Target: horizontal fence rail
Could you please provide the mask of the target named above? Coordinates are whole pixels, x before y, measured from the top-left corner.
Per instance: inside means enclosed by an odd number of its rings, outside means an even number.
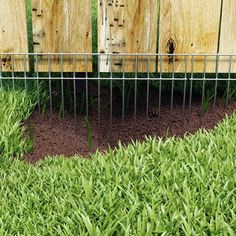
[[[75,80],[73,79],[86,80],[112,80],[110,79],[119,80],[163,80],[161,79],[170,80],[225,80],[236,80],[235,75],[236,71],[232,69],[236,63],[236,54],[166,54],[162,53],[158,54],[140,53],[122,53],[118,54],[110,53],[0,53],[0,80],[7,79],[52,79],[50,80],[62,79]],[[121,65],[121,69],[113,71],[112,65],[107,73],[100,70],[100,65],[105,56],[109,62],[110,61],[120,60]],[[171,56],[172,71],[167,72],[163,70],[163,63],[169,60]],[[185,70],[181,72],[177,70],[179,69],[174,65],[181,60],[184,65]],[[65,61],[70,62],[72,70],[68,72],[64,70]],[[56,60],[57,66],[60,70],[53,71],[51,66],[52,60]],[[214,61],[215,69],[210,72],[206,70],[209,62],[211,65]],[[202,63],[202,71],[195,71],[195,63]],[[125,70],[125,64],[128,63],[134,68],[134,71]],[[139,62],[142,61],[142,68],[145,63],[146,67],[145,72],[139,70]],[[43,70],[39,70],[42,59],[47,66]],[[4,71],[3,69],[7,62],[11,64],[9,71]],[[15,66],[16,60],[18,65],[22,65],[23,71],[18,71]],[[76,71],[78,63],[85,68],[83,71]],[[155,70],[150,70],[150,61],[155,64]],[[222,64],[224,64],[224,70],[220,69]],[[89,67],[93,64],[93,69]]]

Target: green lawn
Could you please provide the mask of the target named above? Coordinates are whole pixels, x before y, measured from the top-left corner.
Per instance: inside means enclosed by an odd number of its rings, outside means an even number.
[[[30,96],[20,91],[13,92],[0,90],[0,231],[0,235],[104,235],[236,235],[236,144],[236,114],[228,118],[211,132],[201,131],[194,135],[187,136],[183,139],[174,138],[166,140],[151,138],[142,143],[133,143],[126,147],[122,146],[115,150],[111,150],[104,154],[97,153],[90,161],[79,158],[67,159],[62,157],[54,158],[48,158],[34,166],[26,164],[21,160],[24,154],[30,147],[30,141],[24,141],[23,132],[24,128],[20,123],[30,115],[35,103],[37,95]],[[93,41],[93,48],[96,52],[96,8],[93,4],[93,27],[95,31]],[[30,45],[32,51],[32,41]]]
[[[92,160],[56,158],[50,158],[33,166],[28,165],[19,159],[28,146],[23,140],[22,131],[19,121],[29,116],[33,102],[24,92],[8,92],[0,90],[0,164],[0,235],[235,235],[236,229],[236,171],[236,149],[235,145],[236,135],[236,115],[227,119],[212,132],[200,131],[195,135],[188,136],[183,139],[169,139],[165,141],[157,139],[148,139],[142,143],[134,143],[126,147],[121,147],[104,155],[97,153]]]

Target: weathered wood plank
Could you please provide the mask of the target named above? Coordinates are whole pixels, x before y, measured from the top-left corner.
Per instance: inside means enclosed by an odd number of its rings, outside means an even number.
[[[28,53],[27,28],[26,3],[25,0],[0,0],[0,53]],[[25,62],[23,56],[8,56],[0,55],[0,65],[3,72],[15,70],[13,71],[24,71],[24,69],[28,70],[28,57],[25,57]]]
[[[236,13],[235,15],[236,9],[236,1],[228,0],[224,0],[223,5],[222,20],[221,29],[220,42],[220,46],[219,53],[226,53],[224,54],[232,53],[236,54],[236,25],[235,27],[236,21]],[[228,57],[220,57],[219,64],[219,72],[227,72],[229,71],[230,63],[230,58]],[[232,57],[231,70],[231,72],[236,72],[236,57]]]
[[[71,53],[75,52],[77,53],[92,52],[92,34],[91,11],[91,1],[83,0],[32,0],[33,35],[34,47],[34,51],[38,53],[60,53],[58,52]],[[85,57],[79,56],[76,57],[76,65],[74,66],[74,56],[63,56],[63,71],[66,72],[72,71],[83,72],[87,70],[91,72],[92,68],[91,56],[88,59],[88,68],[86,68],[86,61]],[[62,70],[59,56],[53,56],[50,61],[51,63],[51,71],[57,72]],[[38,70],[41,71],[48,71],[49,69],[47,56],[37,58],[39,63]]]
[[[135,71],[137,65],[139,73],[140,72],[148,71],[148,64],[150,64],[149,69],[152,72],[156,70],[156,58],[152,57],[149,63],[147,57],[138,57],[138,64],[136,61],[136,57],[125,57],[124,60],[116,54],[122,53],[156,53],[157,35],[157,6],[158,0],[98,0],[98,51],[104,53],[113,53],[117,55],[112,59],[112,63],[108,56],[102,56],[100,63],[100,70],[104,72],[112,71],[117,72],[122,71],[131,72]]]
[[[160,5],[160,15],[159,38],[159,53],[166,53],[217,53],[219,31],[221,4],[221,0],[208,1],[202,0],[161,0]],[[174,66],[176,72],[185,72],[185,57],[176,57],[176,62]],[[164,58],[163,65],[163,72],[172,72],[173,68],[173,58],[169,56]],[[203,57],[196,57],[194,65],[194,72],[203,72],[204,68],[204,62]],[[206,72],[214,72],[216,67],[216,58],[212,57],[207,59],[207,65]],[[188,62],[187,70],[191,72],[191,58]]]

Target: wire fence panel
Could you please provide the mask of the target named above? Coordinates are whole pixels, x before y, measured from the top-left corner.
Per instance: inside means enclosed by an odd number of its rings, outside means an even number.
[[[226,0],[223,1],[222,18],[221,30],[220,41],[220,47],[219,52],[222,53],[236,53],[236,26],[235,28],[236,16],[235,12],[236,6],[236,1]],[[221,58],[221,64],[219,68],[219,72],[227,73],[229,69],[229,65],[228,62],[229,58],[227,57],[223,57],[225,58]],[[231,63],[231,70],[232,72],[236,72],[236,57],[232,57],[231,59],[230,57]]]
[[[98,0],[98,51],[101,53],[113,53],[117,54],[122,53],[156,53],[157,33],[158,1],[154,0],[147,1],[145,0],[118,0],[114,1],[110,0]],[[148,61],[146,56],[139,56],[138,61],[134,60],[138,58],[127,56],[122,59],[119,55],[112,58],[112,59],[105,55],[101,58],[100,65],[100,72],[107,72],[111,71],[116,72],[134,72],[138,69],[139,72],[144,72],[148,70],[155,73],[156,67],[156,57],[149,57],[149,69],[148,66]]]
[[[144,135],[151,133],[156,134],[156,128],[161,131],[163,125],[167,128],[186,124],[195,118],[201,123],[207,115],[210,107],[211,115],[216,117],[223,110],[215,108],[234,108],[235,102],[230,102],[236,99],[236,64],[236,44],[234,23],[235,19],[234,11],[236,4],[230,1],[224,0],[203,1],[183,0],[176,1],[172,0],[98,0],[98,31],[92,29],[91,23],[92,10],[91,1],[83,0],[48,0],[40,1],[32,0],[32,29],[28,31],[28,38],[33,40],[33,45],[28,53],[27,46],[26,15],[25,6],[31,1],[0,1],[2,5],[0,23],[0,87],[5,89],[23,90],[30,93],[32,99],[37,105],[35,114],[44,114],[52,126],[56,117],[65,118],[66,123],[75,118],[75,129],[81,130],[85,120],[87,132],[81,131],[86,136],[91,128],[98,131],[98,140],[105,138],[110,130],[116,131],[111,135],[124,137],[132,133],[125,133],[130,127],[135,128],[132,124],[137,125]],[[160,23],[158,19],[158,6],[160,2]],[[28,25],[31,25],[31,18],[28,16]],[[159,35],[157,32],[159,22]]]
[[[38,53],[44,53],[53,52],[57,53],[62,52],[66,52],[70,53],[77,52],[92,52],[92,23],[91,19],[92,15],[91,8],[91,1],[83,0],[66,0],[62,1],[52,0],[43,0],[45,1],[32,0],[33,41],[34,47],[34,51]],[[85,72],[87,68],[90,72],[92,69],[92,62],[90,57],[87,65],[86,63],[86,59],[87,58],[73,55],[64,55],[62,60],[62,55],[53,55],[50,59],[50,65],[48,63],[48,55],[44,55],[40,54],[35,60],[36,71],[47,72],[50,66],[50,70],[54,72],[59,72],[63,71],[66,72],[70,71]]]
[[[221,0],[208,1],[202,0],[197,1],[193,0],[161,0],[160,3],[159,49],[159,53],[167,53],[174,54],[189,53],[202,54],[206,53],[211,54],[217,53],[218,45],[218,40],[220,24]],[[169,55],[163,58],[162,70],[165,72],[172,72],[175,66],[175,71],[182,72],[186,72],[186,64],[185,57],[176,57],[174,58]],[[204,56],[195,56],[194,61],[194,66],[192,63],[193,61],[190,57],[187,63],[187,70],[191,72],[193,67],[195,72],[202,72],[204,69]],[[215,59],[214,57],[207,57],[207,67],[205,68],[207,72],[215,72],[216,68]]]
[[[18,72],[13,70],[11,73],[0,71],[0,86],[9,88],[12,85],[14,89],[16,83],[23,81],[26,90],[33,84],[36,89],[39,114],[44,110],[45,102],[47,102],[51,117],[55,109],[59,110],[60,116],[64,118],[66,113],[73,111],[75,119],[81,114],[87,118],[97,116],[98,128],[100,123],[101,117],[105,115],[110,117],[110,125],[112,125],[115,116],[120,118],[122,125],[125,121],[125,116],[132,114],[135,121],[138,118],[141,112],[146,114],[146,118],[162,116],[163,110],[163,106],[166,112],[167,108],[172,112],[177,104],[178,108],[182,110],[184,119],[191,114],[193,103],[196,101],[201,104],[201,115],[212,102],[215,108],[219,99],[223,97],[227,106],[231,98],[235,96],[235,87],[233,83],[236,79],[236,74],[231,72],[232,59],[236,54],[170,54],[174,59],[181,57],[185,57],[185,69],[189,60],[193,66],[195,63],[194,59],[198,57],[204,57],[204,66],[201,72],[196,74],[192,67],[192,72],[178,73],[173,66],[172,73],[167,73],[161,70],[160,73],[141,73],[136,69],[133,73],[123,72],[105,73],[100,71],[100,61],[105,55],[113,61],[117,54],[107,53],[43,53],[39,54],[35,53],[0,53],[0,56],[16,57],[17,56],[38,58],[39,55],[47,56],[47,63],[49,67],[48,73],[41,73],[37,71],[30,71]],[[60,72],[60,73],[50,71],[51,59],[60,55],[62,66],[64,63],[64,58],[71,56],[88,58],[90,57],[97,62],[97,69],[94,65],[94,72],[90,73],[88,69],[89,62],[86,58],[85,63],[86,72],[77,74],[75,65],[74,70],[69,73]],[[221,58],[229,58],[227,62],[229,69],[227,73],[207,73],[207,57],[215,57],[215,63],[219,68],[222,62]],[[169,55],[169,54],[121,53],[119,55],[122,60],[126,57],[133,57],[136,64],[138,57],[146,56],[149,62],[149,57],[153,57],[160,58],[159,65],[163,65],[163,58]],[[39,60],[35,60],[37,69]],[[79,63],[74,60],[74,64]],[[197,92],[198,96],[194,96]]]
[[[6,53],[17,52],[28,52],[27,30],[26,7],[26,0],[12,0],[10,1],[0,0],[0,31],[0,52]],[[0,63],[2,71],[21,71],[28,70],[28,63],[28,57],[24,58],[27,62],[26,64],[27,66],[25,69],[24,67],[24,63],[22,63],[23,59],[22,55],[5,55],[0,57]]]

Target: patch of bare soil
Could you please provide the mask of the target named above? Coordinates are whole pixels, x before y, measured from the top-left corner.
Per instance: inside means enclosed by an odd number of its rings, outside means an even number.
[[[161,115],[150,113],[149,119],[146,118],[145,109],[138,112],[136,122],[133,117],[133,112],[125,112],[125,123],[122,125],[121,113],[119,109],[116,110],[116,104],[114,104],[114,116],[111,125],[110,120],[109,112],[103,112],[101,116],[100,129],[98,125],[97,112],[95,109],[90,115],[90,122],[92,139],[88,138],[89,134],[84,117],[81,117],[76,120],[71,115],[67,115],[65,119],[59,118],[58,113],[54,112],[49,123],[49,115],[40,115],[36,110],[25,124],[26,127],[33,127],[33,138],[34,148],[32,152],[25,155],[25,161],[33,163],[48,156],[64,155],[67,157],[78,155],[86,157],[97,150],[104,151],[111,147],[115,147],[119,141],[126,144],[133,140],[144,140],[146,135],[164,137],[176,136],[181,137],[187,132],[192,133],[196,132],[199,128],[204,127],[207,129],[211,129],[225,118],[226,114],[232,114],[236,108],[236,101],[231,101],[227,109],[224,102],[218,100],[215,109],[212,104],[207,111],[201,115],[201,102],[193,101],[191,112],[187,108],[184,115],[183,110],[181,105],[175,105],[172,112],[169,105],[163,105],[161,108]],[[153,111],[157,110],[157,107],[153,106],[149,109]],[[87,147],[92,140],[92,148]],[[28,130],[26,134],[30,132]]]

